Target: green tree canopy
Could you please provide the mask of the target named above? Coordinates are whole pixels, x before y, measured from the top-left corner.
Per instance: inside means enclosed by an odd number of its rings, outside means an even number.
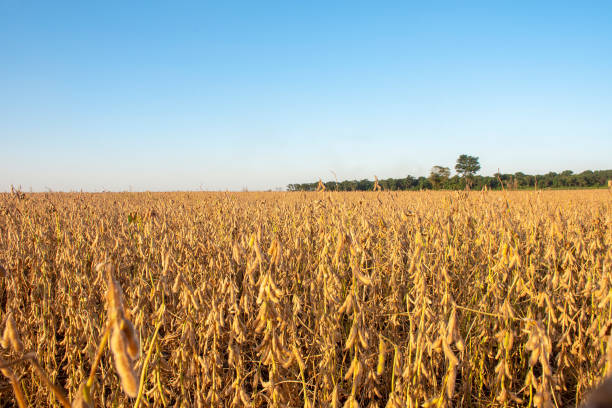
[[[481,167],[479,163],[479,159],[480,158],[463,154],[458,157],[455,169],[462,177],[467,178],[471,178],[479,171]]]
[[[429,179],[434,188],[440,188],[443,184],[450,176],[450,170],[448,167],[444,167],[436,165],[432,167],[430,174]]]
[[[431,169],[435,177],[414,177],[409,175],[404,178],[379,180],[380,185],[386,190],[415,190],[437,188],[451,190],[457,190],[468,186],[475,189],[482,189],[485,185],[490,189],[501,189],[503,185],[519,189],[534,188],[542,189],[555,188],[587,188],[592,187],[599,188],[608,186],[608,180],[612,180],[612,169],[606,170],[585,171],[577,174],[567,172],[560,174],[552,172],[538,175],[531,175],[520,172],[513,174],[496,173],[491,176],[485,176],[475,175],[470,177],[462,178],[457,175],[443,179],[447,172],[439,169],[447,169],[440,166],[435,166]],[[372,180],[359,180],[329,181],[324,184],[329,191],[371,191],[374,184]],[[309,183],[293,184],[288,185],[288,191],[316,191],[319,183],[313,182]],[[437,178],[441,173],[442,179]],[[436,180],[440,184],[435,184]]]

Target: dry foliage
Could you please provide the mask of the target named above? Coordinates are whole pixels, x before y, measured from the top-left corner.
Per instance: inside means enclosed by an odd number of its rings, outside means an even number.
[[[0,398],[6,405],[57,406],[63,388],[74,406],[385,407],[517,406],[575,407],[610,369],[606,329],[612,318],[612,203],[608,190],[563,192],[271,193],[48,194],[0,195],[0,292],[2,331]]]

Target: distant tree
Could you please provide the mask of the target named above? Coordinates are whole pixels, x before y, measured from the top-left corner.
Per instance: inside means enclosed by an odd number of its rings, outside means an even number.
[[[471,171],[449,176],[450,169],[440,166],[434,166],[429,177],[415,177],[408,175],[404,178],[396,179],[390,178],[378,181],[383,190],[413,190],[439,188],[458,190],[468,186],[475,189],[481,189],[486,186],[491,189],[509,188],[507,189],[536,187],[540,189],[566,187],[608,187],[608,180],[612,180],[612,170],[589,170],[576,174],[569,170],[560,173],[550,172],[546,174],[531,175],[520,172],[509,174],[496,173],[491,176],[482,176],[474,174],[479,170],[478,158],[473,158],[476,165],[471,167]],[[328,190],[351,191],[372,191],[374,184],[371,180],[365,179],[361,180],[353,180],[335,181],[323,183]],[[311,183],[290,184],[286,187],[288,191],[316,191],[320,183],[315,182]]]
[[[432,167],[430,174],[429,179],[434,189],[438,189],[448,180],[450,176],[450,169],[447,167],[437,166]]]
[[[362,191],[368,191],[373,189],[374,184],[375,183],[371,181],[366,179],[363,179],[357,182],[357,190]]]
[[[480,158],[463,154],[458,157],[455,169],[458,173],[464,177],[471,177],[475,175],[479,171],[481,167],[479,163],[479,159]]]
[[[480,158],[463,154],[458,157],[455,169],[464,179],[466,183],[466,186],[471,186],[473,180],[473,176],[479,171],[481,167],[479,163],[479,159]]]
[[[445,188],[451,189],[454,190],[458,190],[462,188],[461,183],[462,185],[461,180],[459,176],[457,175],[453,175],[455,176],[450,177],[445,184]]]
[[[418,178],[416,188],[422,190],[426,189],[430,189],[432,186],[430,181],[425,177],[422,176]]]
[[[522,172],[516,172],[514,175],[514,179],[517,184],[517,187],[521,188],[522,187],[527,187],[530,185],[530,181],[529,176],[525,174]]]

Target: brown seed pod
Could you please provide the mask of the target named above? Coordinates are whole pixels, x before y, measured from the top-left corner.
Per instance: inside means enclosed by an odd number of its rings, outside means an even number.
[[[11,378],[13,377],[13,373],[10,367],[5,366],[6,364],[6,363],[1,357],[0,359],[0,366],[2,366],[2,368],[0,368],[0,372],[6,377],[10,379]]]
[[[178,292],[180,288],[181,281],[181,277],[180,273],[177,273],[172,288],[171,287],[172,293],[178,293]]]
[[[7,348],[10,346],[14,351],[18,353],[23,353],[24,347],[19,334],[16,327],[12,314],[9,314],[6,321],[6,324],[1,343],[3,348]]]
[[[245,407],[250,407],[252,406],[252,402],[250,398],[246,392],[243,387],[240,387],[239,392],[239,396],[242,403]]]
[[[127,351],[127,341],[121,328],[116,325],[115,326],[112,331],[110,343],[110,347],[114,358],[116,369],[120,378],[122,387],[124,391],[129,397],[134,398],[137,396],[138,390],[138,380]]]
[[[304,371],[305,369],[305,365],[302,358],[300,353],[294,344],[292,347],[292,350],[293,356],[299,367],[301,371]]]
[[[455,384],[458,370],[457,365],[453,365],[451,364],[447,378],[446,389],[446,394],[449,399],[452,399],[454,395],[455,389]]]
[[[106,273],[107,285],[108,285],[107,294],[108,309],[107,311],[110,322],[122,319],[124,314],[122,294],[122,290],[120,286],[113,276],[114,270],[113,263],[107,262],[106,263],[97,265],[96,269],[103,267]]]
[[[340,405],[338,393],[338,387],[339,386],[335,385],[331,394],[331,404],[332,408],[338,408]]]
[[[126,319],[122,319],[120,326],[123,335],[124,335],[126,342],[126,349],[129,355],[132,360],[136,360],[140,354],[140,345],[139,338],[131,322]]]
[[[380,338],[379,336],[379,352],[378,357],[377,370],[376,372],[378,376],[382,375],[382,374],[384,370],[386,351],[386,346],[384,341],[381,336]]]

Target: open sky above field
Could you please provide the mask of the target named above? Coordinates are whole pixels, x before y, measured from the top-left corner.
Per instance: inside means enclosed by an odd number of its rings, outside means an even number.
[[[453,168],[458,154],[479,155],[483,174],[502,172],[544,173],[550,171],[612,168],[612,3],[545,1],[421,2],[295,1],[273,2],[30,2],[0,0],[0,191],[15,183],[25,190],[91,190],[266,189],[319,179],[332,179],[331,169],[342,179],[378,178],[427,175],[434,164]]]

